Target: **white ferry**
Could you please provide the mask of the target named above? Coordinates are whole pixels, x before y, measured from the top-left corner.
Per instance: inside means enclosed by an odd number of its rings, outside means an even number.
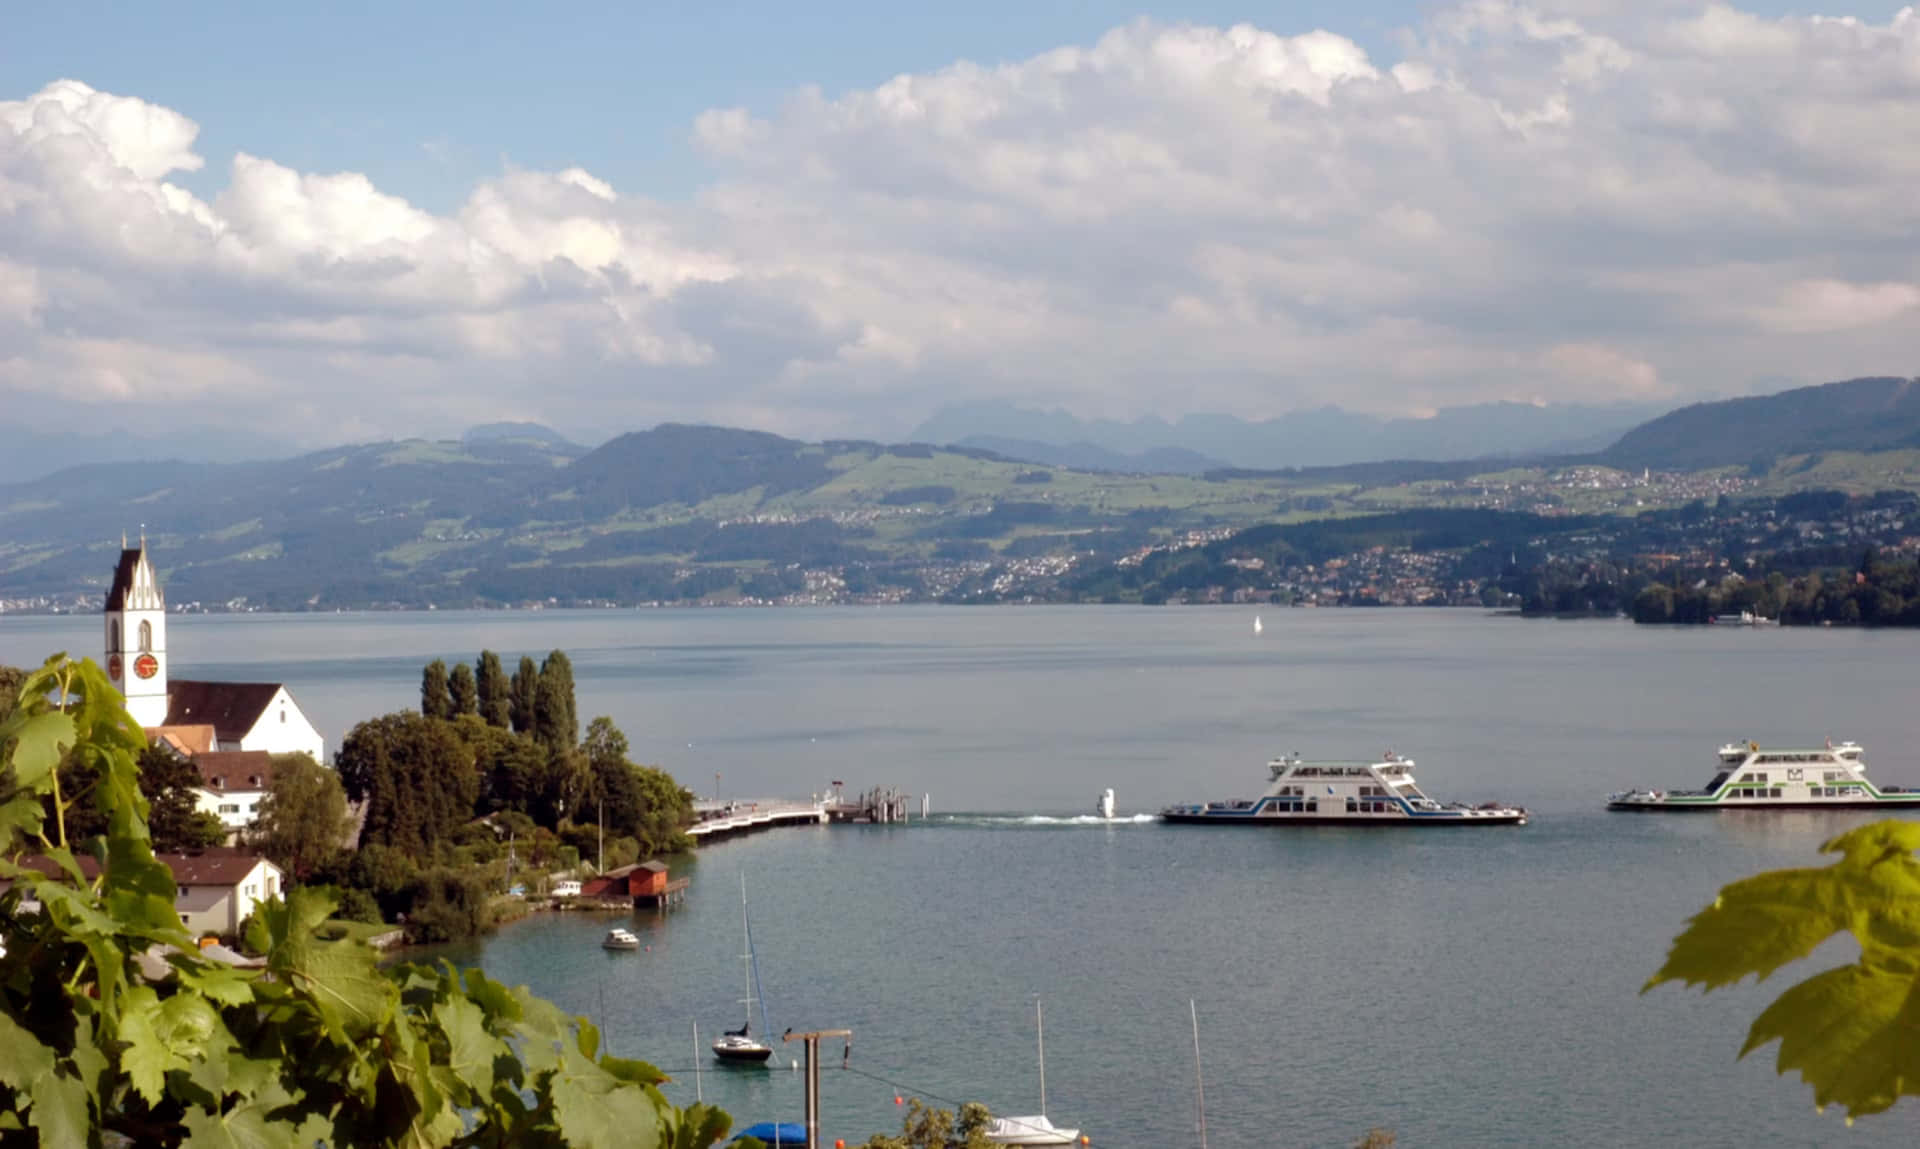
[[[1420,790],[1413,776],[1414,761],[1389,751],[1377,762],[1308,762],[1297,754],[1272,760],[1268,765],[1272,782],[1262,796],[1252,800],[1228,800],[1164,808],[1160,816],[1164,822],[1272,826],[1336,824],[1374,826],[1526,825],[1527,810],[1490,803],[1479,807],[1435,802]]]
[[[1850,741],[1814,749],[1763,748],[1756,742],[1729,743],[1718,750],[1719,770],[1702,790],[1631,790],[1609,795],[1607,806],[1612,810],[1647,811],[1718,809],[1861,808],[1920,807],[1920,791],[1898,787],[1880,787],[1867,778],[1863,747]]]

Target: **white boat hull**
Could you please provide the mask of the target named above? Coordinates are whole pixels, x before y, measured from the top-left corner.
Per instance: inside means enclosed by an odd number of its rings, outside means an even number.
[[[1081,1130],[1056,1128],[1045,1116],[997,1117],[985,1132],[986,1139],[996,1145],[1017,1146],[1055,1146],[1077,1144]]]

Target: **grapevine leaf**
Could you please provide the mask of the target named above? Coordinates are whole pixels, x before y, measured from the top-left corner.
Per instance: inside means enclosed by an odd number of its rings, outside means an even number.
[[[622,1081],[647,1086],[656,1086],[670,1079],[654,1066],[644,1061],[614,1057],[610,1054],[599,1058],[599,1064],[612,1075]]]
[[[494,1060],[508,1049],[505,1043],[487,1032],[484,1015],[480,1007],[466,997],[454,995],[435,1009],[435,1017],[447,1038],[449,1046],[449,1067],[459,1080],[482,1096],[491,1092],[494,1080]]]
[[[1920,1080],[1920,1047],[1912,1036],[1920,1025],[1920,992],[1911,973],[1903,976],[1852,964],[1821,973],[1786,991],[1754,1021],[1741,1056],[1777,1039],[1781,1042],[1776,1065],[1781,1074],[1795,1070],[1814,1090],[1816,1106],[1840,1104],[1854,1117],[1884,1111]]]
[[[293,1149],[297,1146],[311,1146],[328,1135],[324,1127],[316,1128],[311,1121],[298,1125],[270,1119],[269,1111],[287,1104],[291,1099],[281,1088],[275,1086],[261,1092],[258,1096],[235,1105],[223,1115],[195,1107],[188,1108],[182,1120],[188,1132],[184,1145],[199,1149]]]
[[[12,762],[15,774],[15,784],[23,790],[36,791],[58,764],[64,751],[75,743],[75,729],[72,717],[61,711],[49,711],[24,716],[23,720],[7,722],[10,731],[0,731],[0,743],[4,743],[9,736],[14,740]]]
[[[118,1037],[126,1046],[121,1055],[121,1065],[133,1088],[151,1105],[158,1105],[164,1092],[165,1074],[171,1062],[168,1049],[157,1030],[156,1023],[159,1011],[159,999],[153,989],[144,985],[135,985],[126,992],[120,1004]]]
[[[92,1127],[89,1093],[84,1084],[76,1079],[56,1073],[46,1073],[35,1080],[31,1089],[32,1107],[28,1115],[29,1122],[40,1131],[42,1144],[49,1146],[80,1146],[89,1144]]]
[[[53,1051],[41,1043],[32,1033],[21,1027],[5,1014],[0,1014],[0,1083],[23,1091],[37,1078],[52,1071],[54,1060]]]
[[[1712,989],[1737,983],[1750,973],[1762,980],[1783,965],[1805,957],[1834,934],[1852,929],[1866,918],[1881,918],[1889,907],[1920,903],[1920,866],[1910,852],[1920,845],[1920,824],[1876,822],[1824,844],[1823,852],[1842,852],[1842,860],[1825,868],[1766,872],[1725,887],[1713,904],[1692,918],[1687,929],[1674,942],[1666,962],[1642,990],[1673,980]]]
[[[569,1051],[563,1055],[549,1082],[556,1117],[568,1144],[586,1149],[659,1149],[661,1133],[659,1114],[644,1088],[621,1082],[592,1062]]]

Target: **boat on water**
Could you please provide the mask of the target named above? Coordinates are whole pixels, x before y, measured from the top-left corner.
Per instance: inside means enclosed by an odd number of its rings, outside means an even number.
[[[1655,811],[1731,809],[1853,809],[1920,808],[1920,789],[1876,785],[1868,776],[1864,748],[1851,740],[1835,744],[1829,740],[1823,747],[1811,749],[1765,748],[1756,742],[1730,743],[1718,749],[1718,770],[1702,790],[1633,789],[1610,795],[1606,804],[1610,810]]]
[[[1096,813],[1102,819],[1111,821],[1115,816],[1116,804],[1115,793],[1113,789],[1107,788],[1102,793],[1096,804]]]
[[[1379,827],[1525,825],[1529,817],[1526,809],[1493,803],[1476,806],[1438,802],[1424,795],[1413,776],[1414,761],[1388,750],[1378,761],[1308,761],[1296,753],[1269,761],[1270,785],[1260,797],[1171,806],[1160,812],[1161,821],[1172,823],[1275,826],[1336,824]]]
[[[601,944],[603,948],[610,950],[637,950],[641,948],[641,940],[628,929],[616,927],[608,931]]]
[[[741,877],[743,930],[746,952],[741,956],[746,968],[746,996],[742,999],[745,1009],[743,1025],[737,1030],[727,1030],[710,1045],[719,1061],[736,1063],[765,1063],[771,1057],[772,1047],[765,1041],[752,1035],[751,1029],[756,1001],[761,1005],[762,1033],[770,1032],[764,1009],[764,996],[760,993],[758,969],[748,915],[744,872]]]
[[[1046,1102],[1043,1009],[1036,999],[1036,1029],[1039,1069],[1040,1115],[995,1117],[984,1132],[986,1139],[993,1144],[1007,1146],[1055,1146],[1076,1144],[1080,1139],[1080,1129],[1067,1129],[1054,1126],[1046,1115]]]

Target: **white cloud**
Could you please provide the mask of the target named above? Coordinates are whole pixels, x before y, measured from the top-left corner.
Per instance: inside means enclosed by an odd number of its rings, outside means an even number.
[[[81,403],[145,404],[156,420],[264,419],[295,404],[311,434],[440,432],[505,415],[608,431],[664,418],[750,420],[788,433],[896,433],[947,399],[1010,393],[1106,416],[1221,409],[1256,416],[1322,403],[1403,413],[1495,398],[1598,400],[1745,390],[1752,379],[1910,371],[1920,340],[1920,16],[1908,8],[1887,21],[1760,17],[1725,6],[1471,0],[1406,31],[1402,59],[1378,62],[1335,30],[1288,36],[1260,29],[1128,24],[1086,44],[992,67],[963,62],[835,97],[799,90],[770,116],[716,108],[691,126],[713,175],[690,204],[663,204],[580,169],[503,172],[446,215],[421,210],[356,173],[310,173],[241,153],[210,200],[170,181],[202,167],[196,124],[176,111],[62,80],[0,110],[0,389]]]

